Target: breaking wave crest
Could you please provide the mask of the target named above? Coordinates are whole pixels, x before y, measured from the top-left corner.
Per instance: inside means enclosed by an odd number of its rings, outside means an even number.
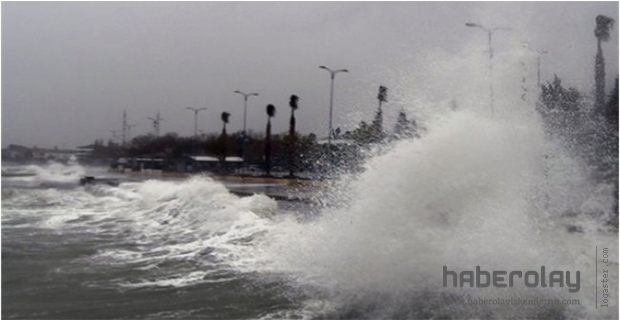
[[[77,164],[69,164],[67,165],[55,162],[51,162],[43,165],[39,165],[9,166],[3,166],[2,172],[2,176],[21,182],[23,186],[28,186],[32,187],[46,185],[55,186],[65,184],[74,184],[78,183],[80,178],[85,175],[85,168]]]
[[[275,275],[297,289],[304,298],[298,310],[268,312],[265,317],[274,317],[437,318],[477,317],[484,313],[494,317],[588,317],[594,313],[593,282],[582,278],[582,290],[574,295],[563,288],[537,288],[489,289],[483,292],[486,296],[536,298],[579,298],[582,304],[575,306],[483,307],[446,303],[444,295],[461,297],[481,292],[470,290],[457,291],[442,287],[442,268],[445,264],[452,270],[473,270],[477,265],[487,270],[528,270],[544,265],[553,270],[578,270],[584,275],[594,274],[593,248],[599,243],[609,244],[612,251],[617,250],[616,231],[608,229],[600,210],[608,212],[610,199],[601,196],[601,187],[590,183],[578,164],[557,145],[548,141],[536,118],[491,119],[466,111],[455,111],[427,123],[428,131],[422,138],[397,142],[384,153],[368,159],[364,172],[331,190],[342,199],[336,206],[324,208],[319,216],[312,219],[299,219],[305,212],[287,213],[273,200],[261,194],[241,198],[229,192],[223,184],[204,176],[181,181],[148,181],[122,183],[117,187],[99,185],[62,190],[50,188],[3,196],[3,220],[5,224],[36,211],[36,226],[43,228],[87,232],[111,241],[81,260],[96,270],[116,266],[130,266],[135,273],[118,275],[112,283],[100,284],[128,290],[146,287],[174,286],[181,287],[205,283],[223,283],[251,275],[267,279]],[[52,167],[29,167],[40,181],[72,181],[84,171],[76,167]]]
[[[480,294],[480,290],[447,290],[442,287],[442,268],[445,264],[453,270],[474,270],[476,265],[488,270],[527,270],[544,265],[555,270],[580,270],[583,275],[594,274],[594,248],[597,243],[616,244],[616,233],[605,226],[605,220],[582,204],[597,194],[583,174],[567,174],[567,170],[577,170],[578,166],[556,146],[546,141],[537,120],[524,117],[520,121],[491,119],[459,110],[430,123],[427,135],[420,139],[399,142],[388,153],[369,159],[365,172],[349,185],[349,201],[341,207],[324,210],[320,219],[304,224],[292,224],[276,228],[264,250],[264,258],[270,268],[291,274],[299,281],[325,288],[329,301],[340,302],[325,307],[324,313],[329,317],[360,317],[459,318],[480,316],[480,306],[448,305],[443,295],[463,296]],[[551,315],[581,318],[594,311],[593,282],[588,278],[577,295],[562,289],[541,288],[487,289],[482,292],[485,296],[502,297],[581,299],[580,306],[482,307],[495,317],[520,317],[537,318]]]

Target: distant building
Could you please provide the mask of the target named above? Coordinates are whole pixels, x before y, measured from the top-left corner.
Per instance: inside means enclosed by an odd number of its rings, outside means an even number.
[[[227,157],[222,161],[219,157],[203,155],[191,155],[185,157],[184,166],[184,171],[192,172],[205,171],[219,171],[234,170],[238,169],[242,167],[244,163],[244,159],[240,157],[233,156]]]
[[[140,157],[142,158],[135,158],[130,160],[132,167],[135,171],[154,170],[164,170],[164,158]]]
[[[77,148],[78,152],[76,156],[80,161],[89,160],[93,158],[94,156],[95,145],[87,145],[83,146],[78,146]]]

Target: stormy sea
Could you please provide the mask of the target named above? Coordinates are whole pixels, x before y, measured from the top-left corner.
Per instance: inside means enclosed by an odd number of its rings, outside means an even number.
[[[123,180],[117,185],[97,184],[81,186],[78,179],[86,175],[107,176],[107,169],[55,163],[33,165],[2,163],[2,316],[9,318],[99,319],[108,318],[373,318],[583,318],[602,317],[595,300],[595,248],[617,252],[617,229],[608,223],[612,203],[610,186],[592,183],[565,149],[547,138],[533,112],[513,117],[489,117],[459,109],[429,120],[421,138],[397,141],[369,156],[361,173],[345,174],[308,193],[309,202],[275,200],[264,194],[265,186],[248,186],[254,195],[241,196],[231,191],[236,188],[201,174],[185,179],[155,179]],[[455,270],[473,270],[476,265],[486,270],[535,270],[543,265],[550,269],[581,271],[580,291],[574,293],[563,287],[532,288],[517,283],[514,288],[454,288],[442,286],[442,266]],[[579,304],[486,305],[459,303],[460,299],[473,296],[531,299],[579,299]],[[610,253],[610,268],[617,268],[617,257]],[[612,271],[610,281],[617,288],[617,276]],[[617,305],[617,297],[612,297],[610,311]]]

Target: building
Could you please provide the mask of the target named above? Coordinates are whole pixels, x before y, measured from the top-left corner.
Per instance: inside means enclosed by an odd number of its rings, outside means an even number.
[[[210,171],[227,171],[236,170],[242,167],[244,163],[244,159],[240,157],[226,157],[223,161],[218,157],[213,156],[201,155],[191,155],[185,157],[183,165],[184,165],[183,171],[191,172]]]

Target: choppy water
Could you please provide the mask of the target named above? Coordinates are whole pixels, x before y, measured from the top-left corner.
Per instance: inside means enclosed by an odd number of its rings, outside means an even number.
[[[316,199],[332,198],[332,205],[319,208],[281,204],[261,194],[242,198],[231,193],[223,184],[205,177],[173,181],[152,180],[123,183],[116,187],[103,185],[77,186],[78,178],[92,169],[75,165],[3,166],[2,189],[2,314],[8,318],[323,318],[612,318],[614,313],[595,309],[594,252],[596,245],[617,253],[617,231],[606,225],[611,203],[607,185],[592,185],[581,172],[578,165],[557,146],[547,141],[532,119],[492,120],[461,110],[431,121],[423,139],[399,142],[369,160],[362,175],[339,179],[327,193],[316,193]],[[542,265],[559,270],[582,271],[581,292],[569,294],[566,288],[455,289],[442,287],[442,265],[458,270],[471,270],[478,265],[488,270],[535,270]],[[579,299],[580,305],[494,306],[454,304],[446,300],[446,296],[464,296]],[[615,271],[618,260],[614,253],[610,258]],[[617,276],[614,271],[611,281],[617,289]],[[613,297],[611,311],[617,306],[617,297]]]
[[[78,166],[49,165],[3,167],[6,173],[33,172],[34,176],[2,177],[3,315],[9,317],[45,318],[218,317],[231,318],[256,317],[274,310],[294,308],[295,302],[286,282],[279,276],[242,271],[235,267],[236,257],[251,249],[251,240],[269,228],[270,218],[278,210],[276,202],[262,195],[243,198],[230,194],[224,186],[207,178],[197,178],[186,181],[170,182],[152,180],[134,183],[123,183],[119,187],[99,186],[78,187],[77,182],[81,174],[93,171]]]

